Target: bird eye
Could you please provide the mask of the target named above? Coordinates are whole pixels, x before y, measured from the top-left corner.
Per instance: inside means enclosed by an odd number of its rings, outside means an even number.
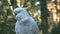
[[[20,11],[17,12],[20,13]]]

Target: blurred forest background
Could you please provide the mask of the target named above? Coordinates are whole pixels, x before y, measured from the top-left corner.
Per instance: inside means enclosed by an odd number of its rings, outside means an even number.
[[[0,0],[0,34],[15,34],[15,31],[14,31],[16,20],[14,19],[13,10],[18,7],[22,7],[26,8],[28,12],[36,21],[38,25],[39,29],[39,34],[60,34],[60,26],[59,28],[60,24],[60,0]]]

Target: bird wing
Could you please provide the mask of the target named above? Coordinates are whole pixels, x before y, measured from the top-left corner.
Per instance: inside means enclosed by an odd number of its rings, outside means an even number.
[[[39,29],[37,24],[33,25],[33,32],[34,34],[38,34],[39,33]]]

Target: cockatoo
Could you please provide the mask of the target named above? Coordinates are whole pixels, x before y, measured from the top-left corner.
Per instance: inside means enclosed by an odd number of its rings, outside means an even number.
[[[15,26],[15,30],[16,34],[38,34],[39,32],[38,26],[35,20],[30,16],[25,8],[15,8],[14,10],[14,14],[16,21],[17,19]]]

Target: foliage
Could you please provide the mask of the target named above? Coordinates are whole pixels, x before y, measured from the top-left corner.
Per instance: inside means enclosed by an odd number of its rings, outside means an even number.
[[[15,34],[14,28],[15,28],[15,22],[17,21],[14,19],[14,16],[13,16],[13,9],[16,8],[18,6],[16,5],[17,2],[15,0],[11,0],[8,2],[8,0],[0,0],[0,2],[2,2],[2,4],[0,5],[0,34]],[[23,7],[25,8],[25,7],[29,7],[27,8],[29,14],[39,23],[40,22],[39,20],[40,20],[40,14],[37,15],[37,16],[34,17],[35,13],[37,13],[37,9],[38,9],[37,6],[35,6],[35,3],[37,0],[30,0],[29,1],[27,0],[24,2],[24,6]],[[10,5],[9,2],[11,3]],[[12,8],[11,8],[12,5]],[[22,1],[22,0],[21,0]],[[23,0],[24,1],[24,0]]]

